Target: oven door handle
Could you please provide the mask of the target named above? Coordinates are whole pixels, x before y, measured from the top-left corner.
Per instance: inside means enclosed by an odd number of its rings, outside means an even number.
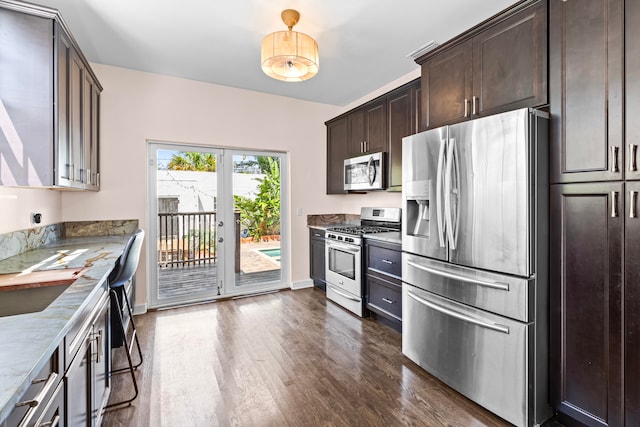
[[[505,283],[493,282],[481,280],[465,276],[456,274],[433,268],[424,266],[411,261],[407,261],[407,264],[411,266],[427,272],[452,279],[487,287],[504,291],[509,291],[509,284]]]
[[[441,313],[478,326],[506,334],[509,334],[509,328],[503,325],[493,323],[489,323],[446,308],[430,302],[414,294],[408,290],[407,295],[418,302],[428,307]]]
[[[334,292],[343,297],[352,301],[359,302],[360,302],[360,299],[344,293],[340,291],[333,286],[329,285],[329,286]]]
[[[327,244],[328,249],[329,248],[335,248],[343,250],[353,254],[357,254],[360,252],[360,248],[355,248],[351,246],[344,245],[331,242]]]

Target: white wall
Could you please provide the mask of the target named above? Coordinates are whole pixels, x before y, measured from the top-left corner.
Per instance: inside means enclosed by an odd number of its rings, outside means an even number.
[[[308,231],[306,225],[306,215],[324,213],[359,213],[360,206],[400,206],[400,193],[370,193],[366,195],[326,195],[326,138],[325,121],[343,112],[343,108],[204,83],[97,64],[92,66],[104,88],[101,100],[101,191],[96,193],[62,193],[62,220],[138,219],[142,228],[147,228],[146,146],[148,140],[189,143],[210,146],[286,151],[289,157],[292,272],[290,279],[294,282],[308,279]],[[137,279],[136,304],[146,301],[146,256],[144,252]],[[296,216],[296,208],[302,208],[303,216]]]
[[[42,213],[42,221],[40,225],[47,225],[61,222],[62,218],[61,203],[61,194],[59,191],[39,188],[24,188],[6,187],[0,186],[0,234],[20,230],[27,229],[33,227],[30,220],[32,213]]]

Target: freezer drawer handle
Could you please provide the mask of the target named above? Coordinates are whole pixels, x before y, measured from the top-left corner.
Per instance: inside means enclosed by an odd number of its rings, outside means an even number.
[[[333,291],[339,295],[352,301],[359,302],[360,302],[360,299],[353,297],[338,290],[334,287],[333,286],[329,286]]]
[[[411,261],[407,261],[407,264],[414,267],[425,271],[434,274],[446,277],[452,279],[470,283],[475,284],[482,286],[505,291],[509,291],[509,283],[490,282],[476,279],[436,269],[417,264]]]
[[[505,326],[498,324],[488,323],[443,307],[432,303],[421,298],[417,296],[409,291],[408,296],[412,298],[418,302],[432,309],[447,315],[458,319],[467,322],[474,324],[478,326],[499,332],[506,334],[509,334],[509,328]]]

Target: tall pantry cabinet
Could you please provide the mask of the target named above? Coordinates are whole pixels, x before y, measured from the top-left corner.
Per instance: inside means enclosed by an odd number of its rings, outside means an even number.
[[[637,163],[637,145],[640,139],[640,124],[637,119],[640,108],[640,3],[632,0],[554,0],[549,2],[549,54],[550,110],[552,118],[550,179],[552,183],[551,194],[550,254],[551,266],[551,386],[552,402],[559,414],[560,421],[567,425],[610,426],[638,426],[640,422],[640,222],[638,217],[640,182]]]

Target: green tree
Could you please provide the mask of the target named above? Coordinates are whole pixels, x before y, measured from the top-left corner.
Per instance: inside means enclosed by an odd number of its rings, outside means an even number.
[[[248,228],[250,234],[255,240],[259,240],[262,236],[272,234],[280,234],[280,167],[278,159],[261,155],[262,158],[267,159],[268,168],[265,172],[265,176],[261,178],[254,178],[259,183],[258,191],[254,200],[245,196],[234,196],[235,207],[240,213],[241,222]]]
[[[216,159],[214,154],[197,152],[180,152],[173,155],[167,166],[169,170],[197,171],[208,172],[216,172]]]

